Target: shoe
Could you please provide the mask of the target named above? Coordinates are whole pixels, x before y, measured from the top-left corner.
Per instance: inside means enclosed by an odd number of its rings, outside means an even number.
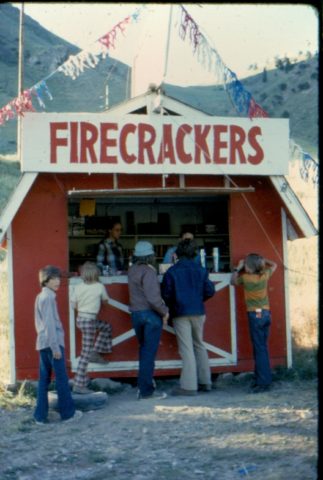
[[[180,387],[176,387],[172,390],[171,394],[174,396],[195,396],[197,395],[197,391],[195,390],[187,390]]]
[[[100,353],[94,351],[90,354],[89,361],[91,363],[96,363],[105,364],[109,363],[109,361],[104,359]]]
[[[147,396],[142,396],[139,392],[138,396],[138,400],[147,400],[151,399],[154,400],[158,400],[165,399],[167,396],[168,395],[164,392],[158,392],[154,391],[151,395]]]
[[[152,380],[152,384],[154,391],[156,390],[157,386],[156,382],[153,378]],[[140,399],[141,397],[140,389],[138,387],[137,389],[137,399]]]
[[[198,387],[198,391],[205,392],[210,392],[212,389],[212,384],[199,384]]]
[[[75,411],[74,415],[66,420],[62,420],[65,422],[63,423],[67,423],[77,420],[81,419],[83,415],[82,411],[78,410],[75,410]]]
[[[269,385],[256,385],[250,389],[249,392],[249,393],[253,393],[253,394],[266,392],[270,390],[271,388],[271,386]]]
[[[34,418],[34,423],[37,425],[43,426],[48,424],[50,422],[47,420],[43,421],[39,421],[35,419]]]
[[[74,386],[73,389],[73,393],[80,394],[92,394],[93,392],[94,391],[86,387],[78,387]]]

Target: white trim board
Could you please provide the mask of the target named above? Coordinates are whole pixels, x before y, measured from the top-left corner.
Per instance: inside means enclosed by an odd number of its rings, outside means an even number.
[[[270,176],[273,185],[283,201],[283,202],[287,209],[290,213],[305,237],[309,237],[317,235],[317,230],[311,220],[309,216],[302,205],[299,199],[289,184],[287,180],[284,176]]]
[[[38,174],[39,173],[24,173],[21,177],[19,182],[10,199],[6,205],[0,218],[0,242],[1,242],[13,220],[19,208],[30,189],[34,182]]]

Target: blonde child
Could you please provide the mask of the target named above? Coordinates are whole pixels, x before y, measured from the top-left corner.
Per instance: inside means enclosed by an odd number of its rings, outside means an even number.
[[[97,315],[101,307],[101,303],[108,304],[109,300],[105,287],[99,280],[100,271],[94,262],[85,262],[81,269],[81,275],[83,282],[75,286],[70,299],[73,308],[77,310],[77,318],[76,322],[77,326],[82,332],[82,348],[76,374],[74,380],[73,392],[81,394],[92,393],[87,387],[88,382],[87,371],[88,362],[101,363],[109,363],[100,354],[111,353],[112,349],[112,329],[110,324],[97,319]],[[97,331],[99,331],[99,335],[95,338]]]
[[[272,381],[272,377],[268,347],[268,340],[271,321],[271,315],[267,288],[269,279],[277,267],[276,263],[261,256],[255,253],[251,253],[245,259],[241,259],[231,275],[231,285],[242,285],[244,288],[244,294],[248,317],[249,325],[249,329],[253,350],[255,365],[255,381],[251,389],[251,393],[260,393],[269,390]],[[243,273],[239,272],[244,269]]]

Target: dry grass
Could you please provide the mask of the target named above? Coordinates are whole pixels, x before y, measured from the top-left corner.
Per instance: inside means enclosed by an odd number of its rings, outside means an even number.
[[[13,410],[17,407],[31,407],[34,403],[34,397],[28,389],[25,381],[19,387],[17,391],[13,392],[8,389],[4,384],[0,382],[0,408],[5,408],[8,410]]]
[[[300,239],[288,243],[288,260],[290,272],[289,277],[289,286],[291,313],[291,321],[293,340],[296,348],[306,349],[317,348],[318,344],[318,289],[319,285],[318,280],[318,236],[307,239]],[[291,164],[288,180],[316,227],[318,224],[318,187],[315,187],[311,181],[305,182],[299,176],[300,163],[296,161]]]
[[[0,360],[0,382],[9,383],[10,377],[9,343],[9,305],[7,273],[7,261],[5,260],[0,263],[0,296],[1,300],[0,319],[0,353],[1,351]]]

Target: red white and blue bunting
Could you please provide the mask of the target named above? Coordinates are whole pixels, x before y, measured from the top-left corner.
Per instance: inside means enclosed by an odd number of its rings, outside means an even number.
[[[141,14],[146,5],[144,5],[135,9],[133,13],[116,24],[111,30],[101,37],[89,48],[69,57],[64,63],[44,79],[25,91],[0,109],[0,126],[18,116],[23,116],[25,112],[35,111],[32,102],[32,95],[36,96],[39,105],[42,109],[46,108],[45,99],[53,100],[46,81],[58,72],[75,79],[88,68],[96,68],[99,62],[107,56],[112,49],[116,48],[117,40],[120,34],[124,35],[129,25],[138,22]],[[268,113],[255,101],[251,94],[238,79],[235,73],[225,65],[217,51],[209,43],[194,20],[183,6],[179,4],[180,19],[179,24],[179,36],[184,41],[188,38],[195,56],[200,64],[210,72],[214,73],[216,82],[223,85],[234,107],[239,115],[246,116],[250,118],[261,117],[269,117]],[[302,159],[302,166],[300,172],[302,178],[307,181],[311,178],[314,184],[318,185],[319,166],[317,161],[292,141],[294,151],[298,151]]]
[[[45,99],[45,95],[49,100],[53,99],[46,82],[54,75],[60,72],[75,80],[87,68],[95,68],[102,59],[106,58],[112,48],[116,47],[117,38],[120,33],[125,34],[127,26],[133,23],[137,23],[143,10],[147,7],[145,5],[136,8],[134,12],[119,22],[108,32],[87,49],[80,52],[76,55],[72,55],[60,66],[45,78],[29,89],[26,90],[16,98],[12,100],[6,105],[0,109],[0,126],[19,115],[23,116],[24,112],[29,111],[35,111],[32,104],[32,95],[36,96],[39,106],[44,109],[46,108]]]
[[[300,175],[303,180],[307,182],[311,180],[314,185],[317,185],[319,181],[319,165],[311,155],[303,150],[302,148],[291,139],[290,142],[290,147],[291,157],[295,160],[299,161],[300,167]]]
[[[210,71],[215,73],[217,83],[222,84],[227,93],[232,104],[239,115],[246,116],[250,118],[261,117],[269,117],[268,113],[259,106],[250,93],[237,78],[236,74],[229,69],[222,61],[221,57],[215,49],[210,47],[209,43],[194,20],[183,6],[180,5],[179,37],[184,41],[188,38],[192,48],[193,54],[197,56],[199,63]],[[305,152],[292,140],[291,157],[297,151],[301,156],[301,162],[300,175],[306,182],[311,178],[314,185],[318,185],[319,175],[319,166],[317,161],[309,154]]]

